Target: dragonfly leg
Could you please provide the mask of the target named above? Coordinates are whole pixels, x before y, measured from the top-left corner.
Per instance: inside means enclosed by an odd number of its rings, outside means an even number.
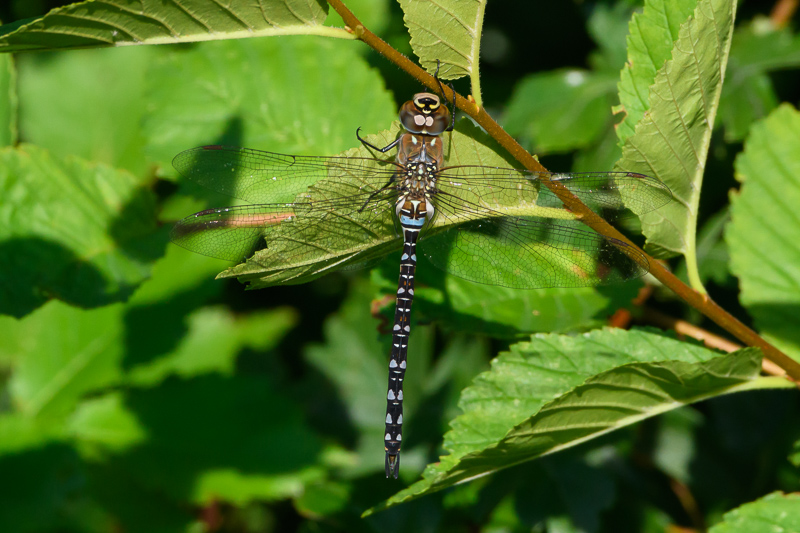
[[[452,95],[451,120],[451,124],[443,131],[449,132],[454,130],[455,118],[455,92],[454,87],[452,83],[447,84],[451,91]],[[436,70],[434,74],[435,79],[439,86],[440,92],[447,103],[447,97],[442,83],[438,76],[440,65],[440,60],[437,59],[437,66]]]
[[[359,141],[365,146],[371,149],[384,153],[392,149],[399,144],[401,138],[399,138],[390,144],[383,148],[379,148],[360,137],[359,133],[360,127],[356,130],[356,136]]]

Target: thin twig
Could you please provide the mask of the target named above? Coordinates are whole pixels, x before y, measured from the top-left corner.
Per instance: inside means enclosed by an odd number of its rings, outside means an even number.
[[[770,19],[774,27],[779,29],[785,27],[790,21],[797,10],[799,4],[798,0],[779,0],[774,6],[770,14]]]
[[[706,295],[698,293],[682,282],[653,258],[640,249],[626,237],[586,206],[564,186],[552,181],[543,180],[544,184],[585,224],[604,236],[622,241],[638,253],[630,256],[636,260],[639,253],[644,254],[650,273],[664,285],[676,293],[679,297],[747,345],[761,348],[767,358],[777,364],[794,380],[800,382],[800,363],[793,360],[723,309]],[[405,71],[422,84],[437,91],[438,85],[434,77],[429,74],[367,29],[340,0],[327,0],[359,39]],[[472,100],[453,92],[447,99],[454,98],[457,107],[467,114],[528,170],[535,171],[547,170],[480,107]],[[624,253],[627,248],[620,248]]]

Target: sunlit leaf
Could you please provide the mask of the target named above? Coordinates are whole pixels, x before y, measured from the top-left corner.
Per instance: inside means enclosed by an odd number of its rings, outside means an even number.
[[[180,3],[164,2],[142,2],[134,0],[107,0],[102,2],[88,1],[57,8],[37,19],[20,21],[0,27],[0,51],[9,52],[85,47],[175,43],[240,38],[306,34],[326,35],[347,38],[354,38],[346,30],[321,26],[327,15],[326,4],[317,0],[272,0],[254,4],[238,2],[221,3],[210,0],[186,0]]]
[[[16,65],[14,60],[11,55],[0,58],[0,126],[0,146],[11,146],[17,143],[18,139],[18,106],[19,90],[17,86],[18,75]]]
[[[737,177],[742,183],[741,193],[732,195],[732,219],[725,236],[731,256],[731,268],[740,281],[741,291],[740,300],[754,319],[757,327],[762,334],[781,349],[796,358],[800,357],[800,317],[795,311],[800,301],[800,227],[797,223],[797,206],[800,202],[800,188],[796,185],[800,171],[800,112],[785,104],[773,112],[768,118],[754,126],[746,142],[744,151],[736,160]]]
[[[577,337],[546,335],[532,337],[531,342],[514,345],[511,352],[496,359],[491,371],[478,377],[471,388],[464,390],[460,405],[465,413],[452,422],[452,429],[445,437],[444,447],[451,453],[426,470],[423,480],[396,495],[383,505],[394,505],[421,495],[587,441],[614,430],[690,403],[722,394],[754,387],[790,387],[782,380],[757,381],[761,358],[760,352],[750,349],[722,357],[709,350],[649,333],[636,331],[604,330]]]
[[[396,105],[377,72],[366,63],[352,43],[332,40],[297,39],[254,39],[205,43],[189,48],[158,48],[148,72],[146,82],[146,97],[149,104],[145,113],[143,129],[147,145],[147,155],[162,166],[161,173],[169,178],[176,176],[170,162],[179,152],[202,145],[223,144],[296,154],[332,155],[358,144],[355,133],[360,126],[363,133],[383,129],[397,117]]]
[[[400,4],[404,12],[404,20],[411,36],[411,45],[422,66],[431,73],[435,71],[438,59],[442,65],[438,76],[442,79],[455,79],[460,77],[477,75],[479,51],[483,29],[483,18],[486,5],[485,0],[465,2],[457,0],[441,0],[421,2],[410,0],[401,0]]]
[[[25,133],[25,141],[47,149],[58,157],[74,156],[128,170],[141,177],[147,170],[141,126],[143,112],[153,101],[145,102],[144,88],[148,69],[157,56],[167,51],[168,47],[135,47],[122,49],[75,50],[59,54],[21,54],[18,59],[19,67],[20,128]]]
[[[785,494],[778,491],[752,502],[747,503],[725,514],[723,520],[709,529],[709,533],[772,533],[777,531],[788,532],[800,531],[800,495],[793,493]]]
[[[624,113],[624,119],[617,128],[619,139],[623,141],[633,134],[636,126],[650,107],[650,87],[655,81],[656,74],[672,56],[673,46],[679,35],[680,26],[686,22],[697,5],[697,0],[651,0],[645,2],[642,12],[634,14],[630,22],[627,51],[628,57],[627,62],[621,73],[619,86],[620,112]]]
[[[692,17],[682,25],[672,51],[672,58],[659,69],[649,90],[649,107],[636,126],[635,134],[625,139],[622,159],[617,163],[620,169],[648,174],[662,181],[672,190],[675,200],[663,208],[642,218],[643,232],[648,237],[648,248],[659,258],[683,253],[693,259],[695,252],[695,236],[700,192],[712,130],[718,106],[731,39],[735,6],[730,0],[700,0]],[[648,44],[657,38],[648,34],[645,38]],[[695,271],[693,262],[690,275]]]

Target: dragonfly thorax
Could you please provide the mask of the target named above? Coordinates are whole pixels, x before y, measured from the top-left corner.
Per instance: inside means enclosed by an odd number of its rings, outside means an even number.
[[[404,103],[399,112],[399,117],[402,124],[405,129],[412,133],[417,133],[429,135],[438,135],[444,132],[450,124],[450,112],[446,106],[442,106],[438,96],[431,93],[419,93],[414,95],[413,99]]]

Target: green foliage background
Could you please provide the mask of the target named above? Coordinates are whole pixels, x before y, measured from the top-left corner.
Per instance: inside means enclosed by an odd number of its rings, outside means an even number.
[[[406,386],[406,426],[400,481],[384,480],[382,438],[391,297],[396,290],[397,258],[391,255],[371,271],[341,271],[302,285],[247,291],[235,279],[213,279],[229,265],[169,245],[167,234],[175,219],[233,201],[179,180],[169,163],[176,153],[197,145],[223,143],[297,154],[335,154],[356,146],[355,128],[377,134],[389,128],[398,106],[420,87],[357,40],[332,39],[325,32],[342,23],[332,12],[323,30],[312,25],[305,35],[223,40],[240,29],[226,17],[210,42],[6,54],[0,57],[0,447],[0,532],[345,531],[662,531],[679,527],[700,531],[800,531],[800,412],[797,393],[784,379],[759,377],[760,353],[750,348],[725,355],[642,324],[631,331],[601,328],[617,310],[628,307],[643,282],[600,288],[523,291],[468,283],[420,263]],[[687,0],[634,1],[489,3],[481,25],[477,15],[440,39],[454,50],[467,48],[477,30],[482,52],[442,75],[473,75],[453,83],[463,95],[480,89],[484,106],[552,170],[605,170],[645,163],[670,184],[680,201],[669,214],[643,221],[646,236],[664,253],[681,252],[670,264],[688,280],[694,269],[711,296],[791,356],[800,356],[800,112],[800,41],[797,16],[778,29],[766,17],[770,7],[750,2],[738,7],[725,79],[712,135],[688,172],[669,173],[669,156],[659,162],[630,156],[640,134],[660,127],[659,104],[642,96],[651,89],[694,80],[686,67],[703,22],[686,23],[698,3]],[[447,6],[428,18],[418,2],[346,2],[365,25],[401,51],[447,58],[431,35],[447,20]],[[28,49],[98,44],[81,33],[36,35],[16,23],[0,28],[0,48]],[[723,334],[669,293],[657,289],[648,306]],[[2,6],[5,21],[40,16],[55,6],[34,2]],[[698,81],[679,102],[690,105],[705,86]],[[185,22],[180,31],[209,35],[209,27]],[[677,136],[660,130],[662,157]],[[75,9],[96,16],[101,3],[86,2]],[[152,30],[151,39],[168,39],[167,25]],[[622,125],[612,111],[621,102],[628,114]],[[74,28],[76,23],[64,15],[51,24]],[[725,10],[725,2],[706,0],[700,6]],[[320,5],[307,20],[326,19]]]

